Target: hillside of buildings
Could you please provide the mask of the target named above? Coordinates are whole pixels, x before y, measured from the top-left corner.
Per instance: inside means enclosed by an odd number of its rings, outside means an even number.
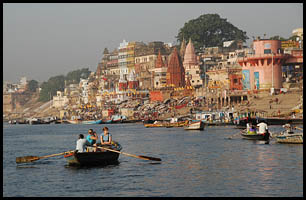
[[[124,40],[112,53],[105,50],[95,72],[91,72],[88,76],[81,78],[81,73],[78,73],[77,80],[66,84],[62,76],[61,89],[52,93],[51,101],[44,102],[37,102],[38,97],[43,93],[46,100],[50,99],[51,92],[47,90],[42,90],[31,98],[22,88],[26,88],[27,83],[24,79],[15,89],[4,87],[3,104],[5,118],[20,117],[34,117],[53,116],[70,119],[74,117],[85,119],[109,118],[114,114],[125,115],[130,119],[144,119],[148,118],[163,119],[176,116],[186,115],[192,112],[201,111],[230,111],[241,112],[249,110],[263,111],[266,116],[289,116],[293,111],[297,114],[303,112],[302,100],[303,66],[303,42],[302,31],[293,31],[298,40],[281,41],[274,39],[254,39],[252,47],[243,46],[243,41],[235,40],[223,42],[223,46],[208,47],[199,52],[196,52],[191,38],[182,41],[179,48],[170,44],[156,41],[146,44],[142,42],[128,42]]]

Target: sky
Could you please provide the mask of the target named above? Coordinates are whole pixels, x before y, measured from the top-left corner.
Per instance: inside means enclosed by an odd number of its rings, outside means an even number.
[[[262,36],[266,34],[266,38],[277,35],[288,39],[292,34],[292,29],[303,28],[303,3],[297,3],[52,3],[4,3],[3,8],[3,80],[16,83],[24,76],[29,80],[46,81],[52,76],[65,75],[69,72],[86,67],[95,72],[102,57],[104,48],[112,51],[119,46],[122,41],[142,41],[146,43],[154,41],[161,41],[167,43],[177,43],[176,37],[180,29],[190,20],[195,19],[204,14],[218,14],[236,27],[246,32],[249,39],[245,45],[251,45],[252,36]]]

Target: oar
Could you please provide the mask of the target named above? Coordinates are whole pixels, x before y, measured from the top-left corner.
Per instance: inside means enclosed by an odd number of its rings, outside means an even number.
[[[16,157],[16,163],[24,163],[31,162],[45,158],[57,156],[72,152],[75,152],[73,151],[68,151],[66,152],[55,154],[48,155],[39,157],[37,156],[28,156],[20,157]]]
[[[229,139],[233,139],[231,138],[241,133],[243,131],[241,131],[235,134],[230,137],[226,138]]]
[[[295,128],[303,131],[303,129],[299,127],[295,127]]]
[[[96,147],[99,148],[110,151],[115,152],[121,154],[122,154],[133,157],[142,159],[147,160],[161,161],[161,160],[160,158],[156,158],[147,156],[137,155],[130,154],[123,152],[122,152],[115,150],[103,147]]]

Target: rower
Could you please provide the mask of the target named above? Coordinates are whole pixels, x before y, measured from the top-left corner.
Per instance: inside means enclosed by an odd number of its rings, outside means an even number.
[[[287,129],[286,130],[285,133],[289,134],[293,134],[294,132],[292,131],[296,128],[292,126],[292,120],[289,120],[288,123],[287,122],[284,126],[283,124],[283,128]]]
[[[263,134],[264,136],[264,140],[267,141],[269,140],[270,135],[268,131],[268,126],[265,122],[265,120],[261,120],[259,124],[257,124],[258,129],[258,133],[256,134]]]

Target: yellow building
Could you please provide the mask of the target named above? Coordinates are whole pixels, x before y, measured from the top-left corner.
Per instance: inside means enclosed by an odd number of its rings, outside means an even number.
[[[135,71],[135,50],[136,42],[129,42],[127,46],[127,54],[126,63],[127,61],[128,74],[129,74],[133,71]]]

